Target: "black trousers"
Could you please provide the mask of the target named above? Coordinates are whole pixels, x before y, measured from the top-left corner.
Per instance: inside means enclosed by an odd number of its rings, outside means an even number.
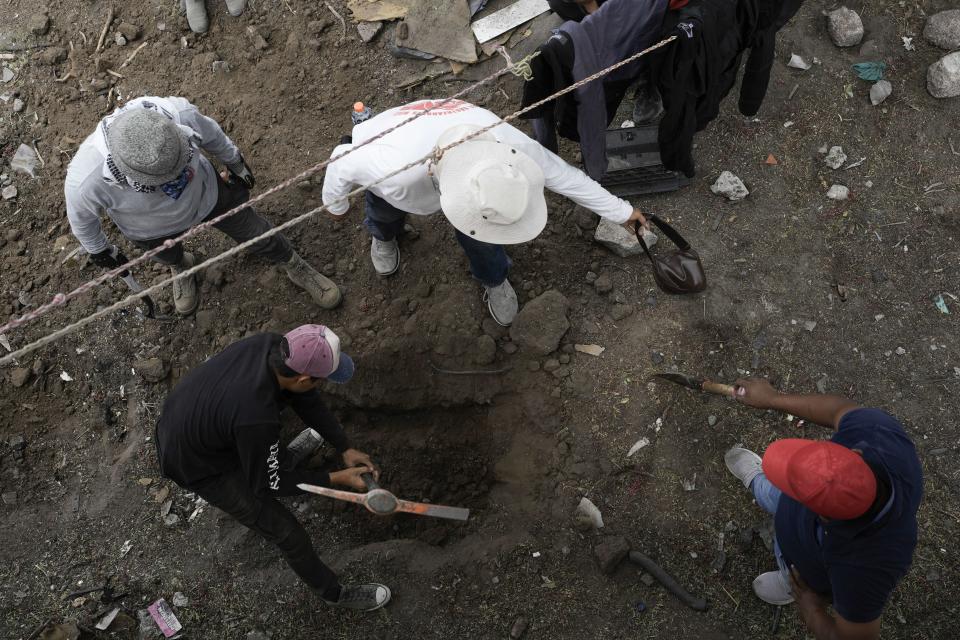
[[[246,241],[259,235],[270,229],[272,225],[251,207],[247,207],[232,216],[214,225],[217,229],[226,234],[238,243]],[[204,218],[204,222],[240,205],[249,199],[249,191],[240,181],[234,181],[229,184],[217,177],[218,199],[212,211]],[[250,252],[274,263],[286,263],[292,255],[292,248],[288,240],[281,234],[277,234],[251,245]],[[156,255],[152,260],[169,265],[180,264],[183,254],[183,246],[178,243],[172,247],[165,249]],[[183,233],[186,229],[172,235],[148,240],[131,240],[134,244],[142,249],[152,249],[163,244],[168,239],[173,238]]]
[[[339,595],[340,586],[336,575],[318,556],[304,527],[290,511],[273,497],[260,497],[254,494],[242,472],[236,471],[203,483],[202,487],[190,489],[212,505],[222,510],[276,546],[294,571],[304,582],[326,599],[336,601]]]

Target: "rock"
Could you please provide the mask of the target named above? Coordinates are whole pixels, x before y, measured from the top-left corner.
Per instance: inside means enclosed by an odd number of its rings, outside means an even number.
[[[653,586],[656,582],[655,578],[650,574],[645,572],[640,575],[640,580],[645,586],[649,587]]]
[[[849,195],[849,189],[845,186],[836,184],[831,186],[826,195],[830,199],[837,201],[843,201],[848,199]]]
[[[600,219],[598,215],[586,208],[576,205],[574,211],[574,220],[576,225],[580,228],[587,231],[592,230],[596,227]]]
[[[383,23],[379,21],[374,22],[361,22],[357,24],[357,30],[362,42],[367,43],[374,39],[383,27]]]
[[[610,314],[614,321],[619,321],[628,317],[634,313],[634,306],[627,304],[615,304],[611,309]]]
[[[23,367],[19,367],[13,369],[10,373],[10,381],[13,386],[19,388],[24,386],[29,380],[31,376],[31,369]]]
[[[596,291],[601,294],[610,292],[613,288],[612,280],[608,274],[601,274],[594,280],[593,284]]]
[[[936,98],[947,98],[960,96],[960,50],[945,56],[930,66],[927,73],[927,87],[930,94]]]
[[[928,17],[922,36],[930,43],[945,50],[952,50],[960,48],[960,9],[953,9],[939,12]]]
[[[740,178],[729,171],[723,171],[720,175],[715,183],[711,186],[711,191],[715,194],[725,196],[731,201],[738,201],[743,199],[750,193]]]
[[[511,628],[510,637],[513,640],[518,640],[524,635],[529,625],[528,621],[523,617],[521,617],[516,620]]]
[[[50,27],[50,19],[48,15],[44,14],[34,14],[29,18],[27,25],[31,32],[32,33],[37,36],[41,36],[46,35]]]
[[[708,425],[708,426],[712,427],[716,425],[718,421],[718,420],[717,416],[713,415],[709,415],[707,419]]]
[[[214,73],[227,74],[231,69],[229,62],[222,60],[216,60],[211,63],[211,68]]]
[[[547,372],[551,372],[555,371],[559,369],[561,365],[558,359],[551,358],[545,361],[542,366],[543,370]]]
[[[324,32],[328,28],[333,24],[329,19],[324,19],[322,20],[316,20],[308,22],[307,27],[308,32],[314,35],[318,35]]]
[[[566,316],[570,303],[561,293],[551,289],[527,303],[517,316],[510,329],[511,340],[519,346],[533,355],[546,355],[556,350],[562,337],[571,326]]]
[[[892,93],[892,86],[890,82],[886,80],[880,80],[872,85],[870,92],[871,103],[876,106],[885,101]]]
[[[10,185],[3,188],[0,192],[4,201],[16,199],[18,195],[18,191],[16,185]]]
[[[121,33],[115,33],[115,41],[116,45],[122,47],[127,45],[127,40]]]
[[[161,358],[150,358],[133,362],[133,367],[139,375],[149,382],[160,382],[166,378],[169,370]]]
[[[828,23],[828,32],[835,45],[839,47],[847,47],[854,46],[860,43],[864,36],[864,27],[860,16],[854,11],[846,7],[842,7],[831,12],[827,15]]]
[[[630,257],[643,253],[643,248],[637,240],[635,234],[622,226],[603,217],[596,229],[594,240],[604,246],[620,257]],[[657,241],[657,235],[644,229],[642,235],[648,247],[652,247]]]
[[[253,25],[249,25],[246,30],[248,36],[255,49],[261,51],[266,50],[269,46],[266,39],[260,32],[257,27]]]
[[[475,360],[478,365],[488,365],[495,362],[497,346],[494,338],[485,334],[477,337],[475,348]]]
[[[140,36],[141,30],[139,26],[126,22],[122,22],[114,29],[119,33],[128,41],[134,41]]]
[[[829,167],[836,170],[840,168],[847,160],[847,156],[844,152],[841,146],[832,146],[824,160],[824,161]]]
[[[25,108],[25,104],[23,100],[19,98],[15,98],[13,102],[12,108],[15,113],[21,113]]]
[[[187,607],[189,604],[189,598],[184,595],[183,593],[178,591],[174,593],[171,602],[174,607]]]
[[[42,51],[37,58],[40,63],[47,66],[58,64],[66,60],[68,53],[66,49],[62,47],[49,47]]]
[[[164,524],[168,527],[172,527],[176,525],[180,522],[180,515],[169,513],[163,517]]]
[[[212,328],[216,319],[216,314],[215,310],[205,309],[196,313],[195,318],[195,322],[198,328],[203,331],[207,331]]]
[[[622,536],[608,536],[602,542],[595,546],[593,551],[601,570],[605,574],[612,574],[620,563],[626,556],[630,550],[629,542]]]

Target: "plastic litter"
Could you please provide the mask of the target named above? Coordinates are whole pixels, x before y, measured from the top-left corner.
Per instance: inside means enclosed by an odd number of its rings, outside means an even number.
[[[583,496],[577,508],[577,512],[578,516],[581,516],[595,528],[599,529],[604,526],[600,510],[587,498]]]
[[[802,57],[795,54],[791,54],[791,58],[787,64],[788,67],[802,70],[804,71],[810,69],[812,65],[804,60]]]
[[[855,71],[860,79],[872,82],[876,82],[882,79],[886,70],[887,66],[884,62],[864,62],[851,65]]]
[[[944,299],[942,294],[938,294],[934,301],[935,306],[941,313],[946,314],[950,314],[950,311]]]

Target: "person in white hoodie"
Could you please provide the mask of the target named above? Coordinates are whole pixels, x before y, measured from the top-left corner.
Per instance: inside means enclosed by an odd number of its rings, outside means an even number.
[[[97,266],[114,269],[128,261],[116,245],[110,243],[101,225],[101,213],[105,213],[128,240],[143,249],[166,247],[152,259],[170,266],[174,276],[195,265],[195,258],[170,240],[199,223],[225,213],[247,201],[255,179],[237,147],[214,120],[201,114],[188,100],[178,97],[143,97],[132,100],[102,120],[95,131],[83,141],[68,168],[64,188],[67,213],[72,232]],[[321,308],[330,309],[338,305],[342,296],[336,285],[314,269],[296,253],[283,235],[277,234],[253,244],[250,252],[284,268],[292,282],[306,291]],[[256,237],[271,229],[271,224],[248,206],[213,226],[240,243]],[[195,312],[199,299],[193,274],[173,281],[174,306],[181,316]],[[230,172],[220,175],[201,150],[220,160]]]
[[[573,167],[516,128],[504,123],[440,154],[438,150],[500,120],[497,114],[457,99],[438,106],[440,101],[422,100],[386,111],[354,126],[351,142],[336,147],[331,158],[357,146],[417,113],[435,109],[326,167],[322,201],[334,215],[344,215],[350,207],[346,196],[356,185],[367,186],[364,223],[372,236],[371,259],[377,273],[385,277],[398,271],[400,260],[398,241],[407,214],[428,215],[441,211],[456,229],[456,236],[469,261],[473,276],[482,283],[491,316],[501,325],[510,326],[519,310],[516,294],[507,278],[510,262],[502,245],[524,243],[538,236],[546,224],[547,208],[543,191],[545,187],[618,224],[638,222],[648,224],[640,211],[624,200],[615,197],[581,171]],[[434,152],[434,161],[414,167],[373,186],[376,181],[407,164]]]

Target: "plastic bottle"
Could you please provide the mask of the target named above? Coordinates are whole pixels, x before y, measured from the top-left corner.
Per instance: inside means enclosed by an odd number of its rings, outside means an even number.
[[[369,119],[373,116],[373,112],[370,108],[365,106],[363,103],[358,101],[353,105],[353,109],[351,116],[353,124],[356,125]]]

